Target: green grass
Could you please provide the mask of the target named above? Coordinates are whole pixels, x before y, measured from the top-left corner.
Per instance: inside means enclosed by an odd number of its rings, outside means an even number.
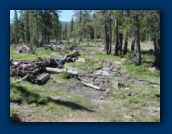
[[[133,52],[128,52],[126,56],[125,55],[126,61],[124,63],[125,67],[124,67],[126,71],[127,71],[133,75],[134,77],[143,81],[145,81],[156,84],[160,84],[160,72],[156,71],[154,72],[149,70],[148,68],[150,68],[153,62],[155,57],[153,55],[149,54],[142,54],[142,64],[139,66],[137,66],[135,65],[136,61],[136,57],[135,57]]]
[[[100,62],[104,62],[113,61],[120,61],[121,57],[119,56],[115,56],[112,54],[107,55],[105,52],[103,52],[105,53],[101,52],[97,54],[96,53],[95,58],[98,58]]]
[[[16,84],[10,87],[11,88],[10,101],[12,103],[18,103],[20,107],[16,111],[12,106],[10,113],[10,120],[19,120],[20,114],[26,116],[21,120],[25,120],[25,118],[30,117],[31,114],[38,117],[30,120],[35,121],[62,121],[67,118],[71,118],[68,116],[72,114],[77,114],[79,115],[86,112],[90,113],[95,113],[99,117],[105,119],[105,121],[120,122],[135,122],[139,121],[144,122],[160,122],[160,111],[156,109],[160,108],[160,90],[156,88],[150,86],[133,83],[123,82],[122,86],[116,88],[116,86],[109,91],[109,96],[104,100],[97,101],[93,101],[88,98],[70,93],[68,90],[75,88],[76,84],[79,81],[75,78],[65,79],[69,77],[65,74],[52,74],[49,80],[42,86],[35,85],[25,81]],[[80,45],[86,50],[80,52],[81,55],[78,57],[85,58],[85,63],[80,62],[76,62],[66,63],[65,66],[68,69],[73,69],[79,72],[80,75],[85,75],[92,72],[96,69],[103,67],[97,62],[108,62],[121,61],[122,58],[126,58],[128,60],[132,58],[132,54],[129,58],[119,56],[115,56],[112,54],[108,55],[104,52],[99,52],[100,49],[103,48],[102,42],[98,42],[95,44],[90,42],[88,47],[87,42],[85,42]],[[124,63],[122,68],[130,74],[132,78],[136,78],[141,80],[150,82],[151,83],[160,84],[160,72],[152,72],[147,69],[150,67],[150,63],[154,60],[153,56],[149,54],[142,54],[142,66],[136,66],[132,63],[128,64]],[[38,48],[35,54],[21,54],[17,53],[15,48],[11,47],[10,50],[10,58],[17,59],[35,59],[38,57],[43,57],[47,58],[53,56],[60,56],[71,52],[69,51],[64,52],[45,50],[42,48]],[[14,77],[10,77],[10,82],[16,81]],[[30,112],[24,111],[27,106]],[[96,112],[91,112],[90,109],[94,109]],[[86,55],[92,52],[96,52],[89,55]],[[124,89],[129,87],[129,90]]]
[[[143,81],[145,81],[149,82],[153,84],[153,83],[156,84],[160,84],[160,72],[153,72],[149,70],[148,69],[148,68],[143,65],[139,66],[131,65],[126,65],[125,68],[128,72],[133,74],[133,77]]]
[[[113,93],[113,101],[105,104],[104,105],[108,111],[114,111],[114,113],[112,114],[108,114],[111,112],[105,112],[105,110],[102,114],[102,116],[107,116],[107,118],[113,122],[159,122],[160,120],[160,110],[159,112],[160,103],[159,99],[156,95],[160,95],[160,90],[152,87],[151,86],[136,84],[138,83],[123,83],[130,89],[126,90],[124,89],[126,88],[118,88],[112,89]]]
[[[38,57],[45,58],[49,58],[54,55],[51,53],[53,53],[59,57],[61,56],[59,52],[58,51],[44,50],[44,48],[36,48],[36,53],[34,54],[30,54],[18,53],[17,49],[20,49],[18,48],[11,47],[10,50],[10,59],[21,60],[27,60],[25,59],[29,60],[33,60],[37,58]]]
[[[19,103],[20,104],[23,100],[23,99],[22,95],[18,92],[19,93],[12,93],[10,96],[10,102]]]
[[[51,77],[51,81],[49,81],[44,85],[42,86],[34,85],[26,81],[21,81],[23,82],[11,86],[11,89],[16,96],[19,95],[23,98],[21,102],[22,106],[30,105],[30,111],[34,112],[35,108],[37,112],[33,114],[39,114],[39,118],[36,120],[42,121],[49,120],[47,121],[52,121],[57,120],[58,122],[58,119],[52,118],[57,116],[60,117],[66,116],[70,113],[76,112],[79,111],[89,111],[90,107],[92,107],[92,104],[89,99],[84,97],[85,96],[80,96],[72,94],[65,89],[69,85],[65,84],[64,84],[62,90],[59,86],[57,82],[56,85],[52,85],[53,83],[52,81],[56,80],[58,77],[61,82],[67,82],[68,80],[60,78],[60,76],[57,77],[55,74]],[[15,79],[10,77],[10,81],[15,81]],[[72,85],[69,82],[70,86]],[[11,97],[10,95],[10,99],[12,99]],[[25,116],[29,116],[29,112],[28,115]],[[73,83],[73,81],[70,82]]]
[[[69,73],[65,72],[64,72],[60,74],[60,78],[61,77],[64,79],[68,79],[72,77]]]

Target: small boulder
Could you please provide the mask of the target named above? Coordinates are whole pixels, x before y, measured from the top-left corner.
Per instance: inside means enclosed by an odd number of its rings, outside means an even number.
[[[124,86],[124,84],[120,82],[116,81],[112,83],[115,83],[111,86],[114,88],[120,88]]]
[[[156,68],[155,67],[151,67],[147,69],[150,71],[155,72],[156,70]]]
[[[83,58],[79,58],[75,61],[85,63],[85,59]]]
[[[106,90],[105,94],[109,94],[110,93],[110,89],[106,89]]]
[[[129,90],[128,86],[127,88],[123,88],[126,90]]]
[[[99,99],[99,100],[103,100],[104,98],[102,95]]]

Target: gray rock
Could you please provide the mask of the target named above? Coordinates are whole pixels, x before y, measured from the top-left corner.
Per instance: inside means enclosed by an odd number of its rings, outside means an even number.
[[[85,59],[83,58],[79,58],[75,61],[85,63]]]
[[[104,98],[102,95],[99,99],[99,100],[103,100]]]
[[[128,86],[126,89],[125,87],[125,90],[129,90]]]

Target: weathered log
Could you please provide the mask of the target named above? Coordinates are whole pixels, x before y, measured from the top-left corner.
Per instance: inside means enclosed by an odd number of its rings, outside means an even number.
[[[64,69],[54,68],[46,67],[45,70],[49,73],[59,73],[66,72],[74,76],[78,76],[80,74],[76,71]]]
[[[40,85],[46,82],[50,77],[49,73],[44,73],[40,75],[35,81],[36,83]]]
[[[41,68],[36,68],[36,69],[30,72],[31,73],[34,75],[39,73],[41,70]]]
[[[82,82],[83,85],[84,83],[84,85],[95,89],[98,90],[104,91],[106,89],[103,89],[99,87],[89,83]]]
[[[55,63],[56,63],[58,68],[63,68],[62,64],[60,64],[64,62],[59,62],[59,61],[54,59]]]
[[[67,58],[74,58],[78,56],[79,55],[79,51],[75,51],[77,50],[73,51],[73,52],[69,54],[64,57],[65,61]]]
[[[14,72],[15,71],[21,67],[23,64],[20,64],[16,69],[16,70],[11,70],[13,71],[9,74],[12,75]]]
[[[42,77],[42,75],[38,77],[36,76],[39,74],[43,72],[47,73],[59,73],[66,72],[71,75],[77,77],[79,75],[77,71],[71,70],[61,69],[59,68],[63,68],[63,64],[68,61],[75,61],[77,56],[78,56],[78,51],[73,51],[72,53],[61,59],[55,59],[51,58],[49,59],[38,57],[38,59],[37,60],[29,61],[14,61],[12,58],[10,61],[10,66],[11,64],[10,71],[10,75],[12,76],[16,76],[25,77],[26,75],[30,75],[27,77],[29,82],[41,84],[45,82],[45,81],[49,79],[49,75],[44,74]],[[59,67],[57,68],[50,68],[52,67]]]

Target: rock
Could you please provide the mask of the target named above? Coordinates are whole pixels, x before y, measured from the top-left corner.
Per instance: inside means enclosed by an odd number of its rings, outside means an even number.
[[[104,98],[102,95],[99,99],[99,100],[103,100]]]
[[[106,90],[105,94],[109,94],[110,90],[111,89],[106,89]]]
[[[129,93],[128,96],[131,96],[131,93]]]
[[[152,49],[150,49],[148,50],[149,54],[153,54],[154,52],[154,50]]]
[[[117,86],[118,84],[118,88],[119,87],[125,86],[123,85],[125,84],[118,82]]]
[[[121,62],[117,61],[113,62],[113,64],[121,65]]]
[[[123,88],[126,90],[129,90],[128,86],[127,88]]]
[[[96,83],[93,84],[95,85],[100,85],[100,82],[96,82]]]
[[[111,83],[115,83],[111,86],[114,88],[120,88],[124,86],[124,84],[120,82],[116,81],[115,81]]]
[[[147,69],[151,71],[154,72],[155,72],[156,68],[155,67],[151,67]]]
[[[118,70],[116,69],[112,69],[113,72],[116,72]]]
[[[94,81],[97,77],[98,76],[94,76],[91,80],[91,82],[95,82]]]
[[[127,59],[123,58],[125,59],[121,59],[121,61],[125,61]]]
[[[50,45],[46,45],[45,48],[45,50],[54,50],[54,48]]]
[[[79,58],[75,61],[85,63],[85,59],[83,58]]]

